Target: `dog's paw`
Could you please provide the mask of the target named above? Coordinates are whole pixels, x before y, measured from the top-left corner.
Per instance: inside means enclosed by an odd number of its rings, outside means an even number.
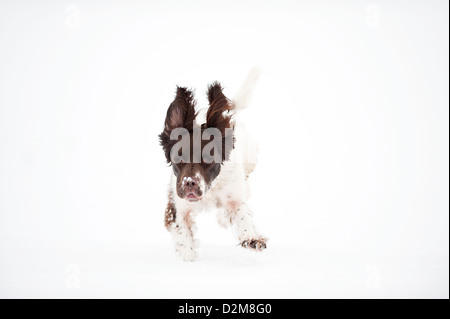
[[[266,239],[262,238],[258,238],[256,239],[247,239],[241,242],[240,245],[245,248],[251,249],[257,251],[261,251],[267,248]]]
[[[193,247],[178,247],[176,250],[179,256],[186,262],[191,262],[197,260],[197,253],[194,249]]]

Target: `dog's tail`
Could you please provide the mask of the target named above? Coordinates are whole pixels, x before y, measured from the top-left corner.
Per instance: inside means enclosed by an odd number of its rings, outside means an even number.
[[[237,93],[232,100],[234,112],[237,112],[247,107],[250,103],[252,92],[259,77],[261,73],[261,69],[254,67],[249,73],[246,78],[240,89]]]
[[[239,121],[237,119],[238,117],[233,116],[233,126],[235,130],[235,135],[238,135],[234,144],[236,152],[234,152],[235,160],[238,162],[242,163],[244,170],[246,180],[255,168],[257,160],[258,148],[256,143],[251,136],[244,125]],[[239,111],[245,109],[250,103],[253,90],[261,73],[260,69],[255,67],[250,71],[238,92],[231,101],[232,109],[234,114],[239,113]]]

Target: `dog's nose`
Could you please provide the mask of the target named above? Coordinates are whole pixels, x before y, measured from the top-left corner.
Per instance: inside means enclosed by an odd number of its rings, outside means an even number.
[[[184,183],[185,187],[192,188],[194,188],[197,184],[197,183],[193,178],[189,177],[188,177],[184,179]]]
[[[191,180],[189,181],[187,181],[186,184],[187,187],[191,187],[191,188],[195,186],[196,185],[195,181]]]

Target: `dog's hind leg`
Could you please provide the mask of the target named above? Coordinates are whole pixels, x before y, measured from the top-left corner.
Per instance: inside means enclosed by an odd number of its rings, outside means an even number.
[[[217,220],[220,226],[227,228],[232,224],[230,211],[222,207],[217,209]]]

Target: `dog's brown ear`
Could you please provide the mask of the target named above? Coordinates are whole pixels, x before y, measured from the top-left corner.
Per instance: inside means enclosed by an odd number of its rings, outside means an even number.
[[[228,129],[232,129],[232,116],[231,111],[234,107],[231,101],[223,94],[223,90],[221,86],[217,81],[208,86],[208,92],[207,92],[209,103],[209,107],[206,116],[206,122],[204,126],[207,128],[216,128],[222,133],[222,161],[228,160],[230,153],[234,146],[234,137],[233,130],[226,130]]]
[[[181,127],[185,128],[190,132],[193,128],[193,123],[197,114],[196,115],[195,109],[196,101],[195,103],[193,92],[183,87],[177,87],[176,96],[174,100],[171,104],[168,109],[164,128],[164,132],[169,133],[175,128]]]
[[[163,132],[159,135],[160,143],[163,148],[168,164],[170,161],[170,148],[178,141],[174,140],[170,140],[171,131],[176,128],[184,128],[189,131],[193,131],[193,124],[197,114],[195,111],[195,103],[193,92],[183,87],[177,87],[176,96],[174,100],[170,105],[167,111]]]
[[[226,128],[231,128],[231,113],[228,112],[233,108],[231,101],[223,94],[223,90],[221,86],[217,81],[208,86],[208,94],[209,106],[206,117],[206,127],[213,127],[218,129],[222,132],[223,136]]]

